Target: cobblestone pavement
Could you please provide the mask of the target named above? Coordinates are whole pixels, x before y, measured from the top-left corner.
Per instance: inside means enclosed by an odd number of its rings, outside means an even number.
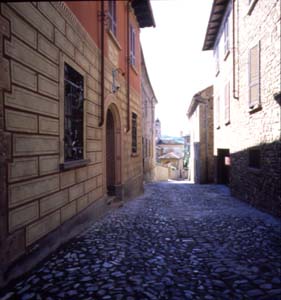
[[[152,299],[204,299],[208,300],[215,299],[281,299],[280,268],[280,247],[281,243],[280,232],[281,221],[263,213],[229,196],[226,187],[213,185],[193,185],[181,182],[169,182],[148,184],[144,195],[127,203],[121,208],[109,214],[56,252],[31,272],[3,293],[1,299],[40,299],[44,300],[71,299],[133,300]]]

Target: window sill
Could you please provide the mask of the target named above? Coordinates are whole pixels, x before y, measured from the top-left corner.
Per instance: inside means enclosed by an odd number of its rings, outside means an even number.
[[[229,121],[231,120],[225,122],[225,126],[226,126],[230,125],[231,122]]]
[[[252,114],[261,110],[262,110],[262,108],[261,104],[258,104],[254,105],[255,106],[249,108],[249,113]]]
[[[90,161],[89,159],[81,159],[83,160],[70,161],[63,163],[59,165],[61,171],[64,171],[80,167],[86,166]]]
[[[120,51],[121,49],[122,51],[122,48],[116,37],[109,28],[107,31],[111,39]]]
[[[248,12],[248,13],[246,14],[251,15],[252,12],[255,6],[258,1],[259,0],[252,0],[252,2],[249,7]]]
[[[220,71],[219,69],[215,74],[215,78],[216,77],[219,75]]]
[[[224,56],[224,61],[226,61],[230,53],[230,49],[229,51],[228,49]]]
[[[137,153],[131,153],[131,157],[139,157],[139,154]]]
[[[133,64],[130,63],[130,65],[133,70],[136,74],[137,76],[139,74],[136,68]]]
[[[220,126],[216,126],[217,131],[219,128],[220,130]]]

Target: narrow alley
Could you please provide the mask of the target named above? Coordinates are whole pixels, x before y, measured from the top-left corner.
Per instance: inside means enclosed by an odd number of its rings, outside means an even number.
[[[126,203],[123,207],[111,212],[90,227],[88,231],[81,234],[54,253],[31,272],[5,289],[5,293],[0,294],[0,300],[15,299],[40,299],[44,300],[61,299],[111,299],[116,300],[167,299],[171,300],[196,299],[216,300],[223,299],[281,299],[280,278],[280,220],[261,212],[230,196],[226,187],[218,185],[193,185],[183,182],[147,183],[144,195]]]

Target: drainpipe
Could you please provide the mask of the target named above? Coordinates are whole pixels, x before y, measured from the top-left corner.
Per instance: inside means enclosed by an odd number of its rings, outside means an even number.
[[[233,45],[233,89],[232,94],[233,92],[233,98],[235,99],[239,99],[239,97],[240,96],[236,95],[236,69],[235,65],[236,51],[235,45],[236,41],[235,32],[235,0],[232,0],[232,12],[233,10],[232,17],[233,15],[232,22],[232,27]]]
[[[129,19],[130,5],[130,1],[128,1],[127,6],[127,132],[129,132],[130,128],[130,24]]]
[[[100,127],[103,126],[104,120],[104,47],[104,28],[105,18],[104,5],[104,1],[101,1],[101,116],[99,124]]]

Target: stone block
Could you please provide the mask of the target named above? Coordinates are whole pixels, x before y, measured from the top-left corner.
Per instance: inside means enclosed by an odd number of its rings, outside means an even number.
[[[79,197],[84,195],[84,183],[79,183],[81,184],[77,184],[70,188],[69,189],[69,200],[71,201],[78,198]]]
[[[80,168],[76,170],[76,179],[77,183],[79,183],[83,181],[87,180],[87,167],[82,167],[84,168]]]
[[[61,221],[62,223],[74,216],[76,213],[76,201],[74,201],[70,203],[62,208],[61,209]]]
[[[60,213],[61,212],[57,211],[50,215],[49,215],[30,225],[26,227],[26,245],[28,246],[32,244],[34,242],[47,234],[56,228],[60,225]]]
[[[12,10],[6,5],[3,5],[2,8],[3,14],[10,20],[11,28],[12,33],[14,34],[23,40],[34,48],[36,48],[37,44],[37,35],[36,30],[35,30],[26,22],[21,18]]]
[[[87,127],[86,130],[86,135],[87,139],[96,139],[96,129],[91,127]]]
[[[27,158],[22,158],[14,159],[14,161],[13,162],[8,164],[8,181],[11,182],[17,181],[34,177],[38,176],[38,158],[36,157],[29,157]]]
[[[58,102],[32,92],[16,86],[12,86],[12,93],[5,93],[5,105],[9,106],[32,112],[43,114],[49,116],[58,117]]]
[[[86,195],[82,197],[77,200],[77,212],[79,212],[85,208],[86,206],[87,208],[88,202],[88,195]]]
[[[92,65],[95,65],[96,64],[97,56],[96,51],[92,51],[88,46],[84,45],[84,55],[86,56],[87,60],[91,62]]]
[[[102,191],[102,187],[100,187],[90,192],[88,196],[88,202],[91,203],[95,202],[97,200],[102,197],[103,193]]]
[[[43,94],[53,98],[58,99],[59,97],[59,88],[58,83],[55,82],[46,78],[46,77],[39,75],[38,78],[38,91]]]
[[[40,52],[56,63],[60,62],[59,61],[59,51],[57,47],[53,44],[48,41],[45,37],[40,34],[38,34],[38,51]]]
[[[32,133],[37,133],[38,131],[38,120],[36,115],[7,109],[5,111],[5,119],[6,129],[10,131],[18,131]]]
[[[12,210],[9,213],[9,232],[11,232],[28,224],[34,221],[39,218],[39,210],[38,201],[31,203]]]
[[[89,72],[89,65],[90,65],[86,58],[76,49],[75,50],[75,60],[77,64],[87,72]]]
[[[54,7],[48,2],[44,2],[46,1],[42,2],[38,2],[38,7],[40,10],[62,33],[65,33],[65,22],[64,20]]]
[[[59,135],[59,123],[58,119],[49,118],[45,117],[39,116],[39,132],[43,134]]]
[[[64,172],[60,174],[60,184],[62,189],[70,186],[75,184],[75,171],[73,170],[65,172]]]
[[[24,86],[22,87],[26,87],[35,91],[37,90],[37,77],[35,72],[28,68],[14,61],[11,61],[11,66],[12,82]]]
[[[85,101],[86,112],[93,115],[97,115],[98,112],[96,110],[96,106],[93,102],[86,100]]]
[[[59,156],[57,155],[53,156],[55,155],[49,156],[49,155],[47,156],[40,156],[39,159],[39,169],[40,175],[44,175],[52,173],[59,172]]]
[[[102,174],[102,164],[94,164],[96,165],[92,165],[88,166],[88,178],[94,177],[98,175]]]
[[[51,40],[53,40],[54,35],[53,26],[36,8],[30,2],[26,2],[16,3],[10,2],[9,5],[14,9],[30,23],[39,31],[43,33],[43,34]]]
[[[58,137],[45,136],[37,135],[32,135],[14,134],[13,137],[13,155],[16,156],[30,155],[43,154],[51,154],[58,153],[59,151],[59,142]]]
[[[0,15],[0,35],[5,35],[3,36],[9,37],[10,35],[10,29],[9,22],[4,18]],[[3,6],[2,5],[2,10],[6,8],[3,8],[4,4],[2,4]]]
[[[94,103],[98,105],[99,101],[99,97],[97,93],[89,88],[87,88],[86,93],[86,98]]]
[[[98,176],[97,177],[97,186],[102,186],[103,178],[103,177],[104,176],[100,175]]]
[[[5,259],[9,262],[15,261],[15,260],[23,254],[24,254],[25,250],[25,233],[24,229],[19,229],[13,233],[8,236],[5,242],[3,249],[5,249],[3,254],[4,254]]]
[[[96,161],[96,152],[87,152],[87,159],[88,159],[92,162],[90,163],[95,163]]]
[[[9,61],[6,59],[2,57],[0,57],[0,71],[1,69],[0,76],[0,89],[3,89],[10,90],[10,76]],[[2,38],[0,35],[0,42],[2,45]],[[1,51],[0,49],[0,53],[1,55]]]
[[[13,35],[11,41],[5,41],[5,46],[4,48],[7,55],[37,71],[43,74],[51,79],[58,81],[58,67],[52,62],[38,52],[34,50],[15,37]]]
[[[55,30],[55,43],[60,49],[71,57],[74,58],[74,47],[66,38],[62,33],[57,30]]]
[[[8,189],[9,197],[9,207],[15,207],[30,201],[44,196],[53,192],[56,192],[59,188],[59,175],[51,175],[53,176],[48,176],[41,178],[30,180],[26,182],[17,183],[9,185]]]
[[[93,190],[97,187],[97,177],[94,177],[90,179],[85,182],[85,193],[88,193]]]
[[[102,152],[96,152],[96,163],[98,163],[102,162]]]
[[[65,190],[58,192],[49,196],[45,197],[40,200],[40,216],[43,216],[58,209],[62,207],[68,203],[68,191],[66,188]]]
[[[102,146],[101,141],[95,140],[96,141],[88,140],[87,143],[87,151],[102,151]]]

